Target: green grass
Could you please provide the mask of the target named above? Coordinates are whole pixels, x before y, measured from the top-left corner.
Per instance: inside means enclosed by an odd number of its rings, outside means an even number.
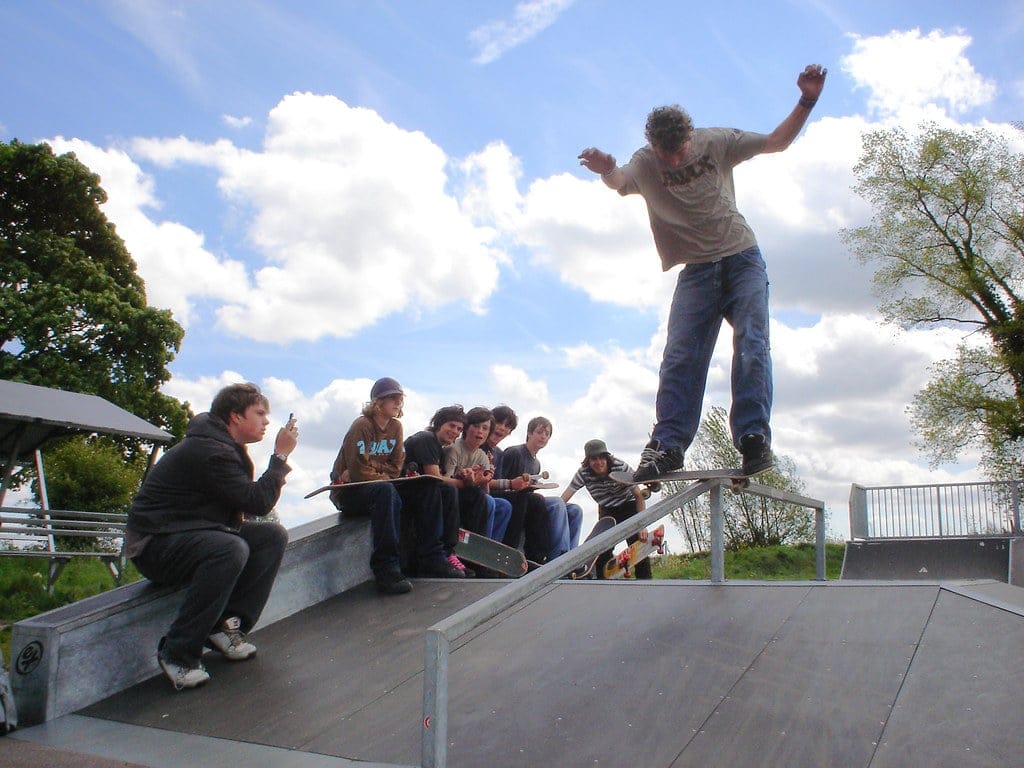
[[[104,563],[98,559],[88,558],[76,558],[68,563],[56,581],[53,595],[47,594],[47,560],[39,558],[1,557],[0,562],[0,643],[5,661],[10,664],[11,625],[15,622],[108,590],[116,586],[114,578]],[[128,563],[122,583],[129,583],[141,578],[132,564]]]
[[[778,546],[759,548],[752,548],[724,552],[724,569],[726,580],[812,580],[816,578],[814,545],[809,543],[792,546]],[[711,576],[710,553],[705,553],[669,555],[663,562],[654,561],[653,573],[654,579],[675,579],[708,580]],[[826,579],[835,579],[839,577],[845,547],[845,543],[826,543]]]

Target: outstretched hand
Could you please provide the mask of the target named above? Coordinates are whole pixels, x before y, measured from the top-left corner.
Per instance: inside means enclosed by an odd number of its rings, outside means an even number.
[[[797,85],[801,92],[802,97],[812,100],[817,100],[822,92],[827,74],[827,69],[817,64],[813,64],[807,66],[799,75],[797,81]]]
[[[607,174],[614,170],[616,166],[616,159],[611,155],[592,147],[583,150],[578,156],[581,165],[595,173],[603,175]]]

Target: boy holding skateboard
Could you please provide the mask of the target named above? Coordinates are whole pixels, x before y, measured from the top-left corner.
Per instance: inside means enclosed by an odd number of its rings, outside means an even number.
[[[640,485],[626,486],[610,478],[611,471],[632,472],[628,464],[610,454],[604,441],[599,439],[591,439],[584,446],[584,460],[560,498],[567,503],[579,489],[585,487],[598,506],[598,517],[611,516],[619,523],[645,509],[645,502]],[[646,558],[635,566],[636,579],[652,579],[650,561]],[[608,550],[598,557],[595,569],[598,578],[602,578],[604,566],[612,557],[612,551]],[[640,533],[627,538],[627,545],[641,538]]]
[[[583,509],[575,504],[566,505],[560,497],[545,497],[527,488],[509,494],[514,509],[504,543],[517,547],[520,534],[524,531],[526,536],[525,548],[528,559],[543,563],[554,559],[578,545]],[[548,444],[554,427],[548,419],[539,416],[529,420],[526,443],[505,450],[502,456],[501,477],[513,481],[523,475],[539,475],[542,468],[536,454]]]
[[[769,421],[772,402],[772,382],[768,327],[768,281],[765,264],[752,231],[736,206],[732,168],[758,154],[784,151],[798,135],[822,91],[827,71],[819,65],[808,65],[796,78],[801,97],[791,113],[768,135],[722,128],[694,129],[689,115],[677,106],[658,107],[648,115],[645,134],[649,144],[635,152],[627,165],[618,168],[614,156],[590,147],[579,154],[581,165],[600,175],[605,185],[622,195],[641,194],[647,205],[651,228],[664,271],[683,263],[670,310],[656,405],[656,423],[633,479],[641,482],[682,467],[684,454],[698,428],[708,368],[723,318],[734,328],[731,426],[734,443],[743,456],[743,475],[751,475],[773,466]]]
[[[427,575],[461,578],[472,575],[454,553],[460,525],[460,508],[465,504],[467,517],[478,518],[486,516],[486,503],[479,495],[463,500],[455,479],[443,475],[444,449],[458,438],[464,428],[465,414],[461,405],[452,405],[437,409],[427,428],[409,437],[405,442],[405,474],[419,473],[439,478],[443,482],[427,487],[411,488],[402,498],[410,508],[439,509],[443,521],[441,539],[445,566],[440,569],[428,564]]]
[[[505,499],[497,500],[487,492],[494,475],[494,470],[483,446],[492,430],[493,418],[491,411],[484,407],[475,407],[466,413],[466,422],[462,437],[444,448],[444,476],[452,478],[459,490],[461,527],[501,542],[511,514],[511,504]],[[476,505],[477,498],[484,503],[483,509]]]
[[[332,483],[385,481],[331,491],[331,500],[343,515],[369,516],[371,525],[372,549],[370,563],[378,591],[388,595],[405,594],[413,588],[401,570],[400,534],[403,500],[394,484],[387,481],[400,477],[405,455],[401,418],[405,392],[394,378],[384,377],[376,381],[371,389],[370,400],[347,432],[331,473]],[[449,567],[443,555],[441,510],[439,504],[433,507],[423,506],[416,510],[417,552],[420,562],[438,570]]]

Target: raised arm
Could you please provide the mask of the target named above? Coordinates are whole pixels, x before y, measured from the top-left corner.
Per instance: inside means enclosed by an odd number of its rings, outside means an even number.
[[[806,66],[797,78],[797,85],[801,93],[798,103],[787,117],[768,135],[763,152],[768,153],[780,152],[786,149],[799,134],[806,122],[823,89],[827,73],[827,69],[815,64]]]
[[[611,155],[592,147],[583,150],[578,157],[580,164],[595,173],[600,174],[603,182],[611,189],[618,190],[626,184],[626,177],[617,166],[616,159]]]

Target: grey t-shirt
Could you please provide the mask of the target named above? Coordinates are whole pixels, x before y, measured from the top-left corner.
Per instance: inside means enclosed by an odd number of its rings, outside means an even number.
[[[639,149],[622,169],[627,181],[620,194],[642,194],[647,205],[652,232],[664,271],[680,263],[715,261],[757,245],[754,233],[737,209],[732,171],[735,166],[763,151],[767,135],[726,128],[705,128],[693,130],[690,151],[684,164],[674,169],[660,160],[649,145]]]

